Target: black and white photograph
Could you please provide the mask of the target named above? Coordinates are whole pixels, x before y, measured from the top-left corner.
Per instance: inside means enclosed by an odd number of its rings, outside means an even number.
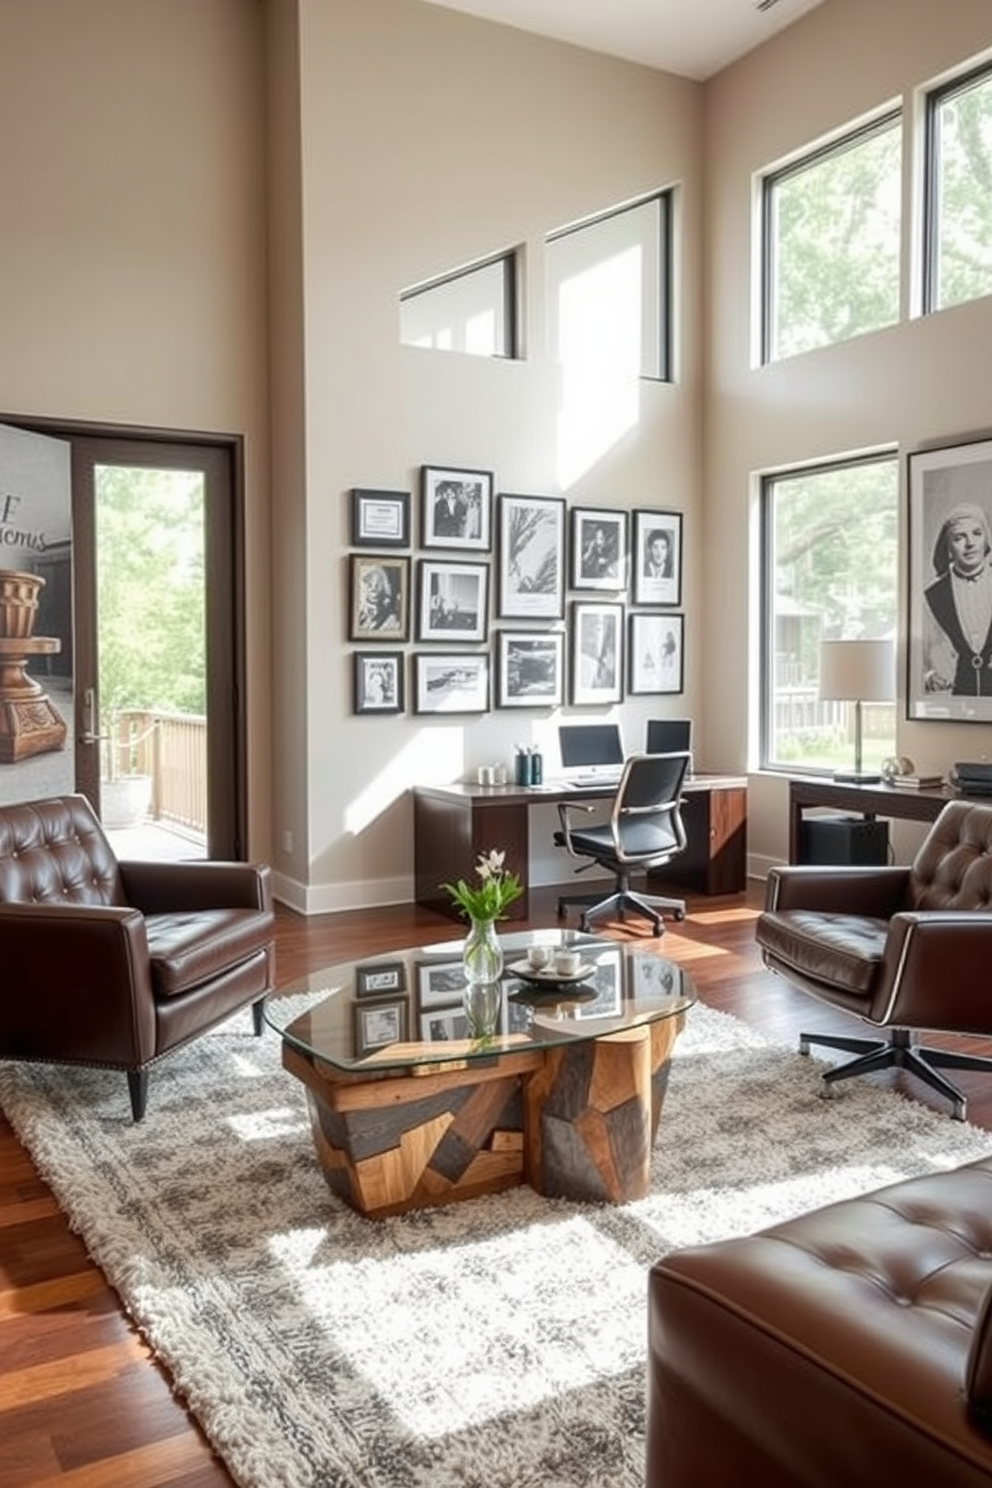
[[[409,635],[409,594],[410,558],[378,554],[374,555],[354,554],[350,556],[349,608],[350,612],[349,638],[354,641],[369,641],[393,643],[407,640]]]
[[[356,714],[396,714],[404,711],[404,697],[403,676],[404,652],[378,652],[358,651],[353,654],[353,709]]]
[[[682,974],[672,962],[651,952],[632,953],[625,962],[628,981],[628,995],[635,1001],[653,1004],[663,1004],[672,997],[681,997],[683,993]]]
[[[684,691],[684,618],[683,614],[631,612],[629,619],[628,660],[629,671],[628,691],[631,695],[646,694],[675,694]]]
[[[410,492],[353,488],[351,494],[351,545],[358,547],[408,547],[410,543]]]
[[[907,708],[910,719],[992,722],[992,439],[912,453],[908,455],[909,521],[908,648]]]
[[[681,603],[682,574],[682,513],[657,509],[633,511],[632,567],[633,571],[633,603],[645,605],[677,605]]]
[[[497,636],[497,687],[496,706],[500,708],[534,708],[559,706],[563,701],[564,685],[563,681],[564,637],[561,632],[522,632],[498,631]]]
[[[408,998],[404,995],[381,999],[356,1001],[354,1008],[355,1032],[355,1054],[357,1058],[366,1057],[394,1043],[406,1041],[408,1034]]]
[[[455,548],[489,551],[491,547],[492,513],[494,478],[492,471],[421,466],[421,546]]]
[[[355,995],[360,998],[367,997],[379,997],[391,993],[403,992],[405,988],[405,963],[402,961],[366,963],[355,967]]]
[[[452,713],[484,713],[489,709],[490,677],[489,655],[484,653],[413,653],[413,680],[414,710],[415,714]]]
[[[458,1004],[440,1007],[430,1011],[422,1012],[420,1016],[420,1037],[422,1042],[431,1043],[441,1043],[468,1040],[468,1020],[462,1004]]]
[[[498,500],[498,612],[499,618],[560,619],[563,615],[564,595],[565,503],[562,498],[501,494]]]
[[[417,967],[417,987],[418,1005],[421,1012],[449,1005],[460,1000],[465,986],[465,975],[462,959],[447,961],[421,961]]]
[[[570,585],[572,589],[616,591],[625,590],[627,582],[628,543],[628,521],[626,512],[576,507],[571,510],[570,555]]]
[[[418,560],[418,615],[417,640],[450,644],[486,640],[488,632],[488,602],[489,566],[485,563],[426,560]]]
[[[595,954],[595,968],[593,975],[584,982],[585,987],[591,985],[595,991],[595,999],[577,1004],[575,1017],[581,1020],[616,1017],[621,1014],[623,1001],[623,957],[619,949],[611,949]]]
[[[573,601],[570,610],[570,702],[574,705],[611,703],[621,701],[623,696],[623,629],[624,606],[618,603],[587,601]]]

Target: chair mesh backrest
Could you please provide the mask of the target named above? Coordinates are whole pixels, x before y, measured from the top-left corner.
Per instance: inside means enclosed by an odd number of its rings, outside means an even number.
[[[125,902],[116,858],[88,801],[82,795],[70,795],[0,807],[0,903],[56,903],[106,905],[121,905]]]
[[[912,865],[907,907],[916,910],[992,910],[992,806],[978,805],[958,801],[949,803],[943,810],[922,844]]]
[[[618,791],[622,810],[640,810],[659,807],[679,800],[691,757],[688,751],[663,754],[649,754],[633,755],[628,758],[624,776]]]

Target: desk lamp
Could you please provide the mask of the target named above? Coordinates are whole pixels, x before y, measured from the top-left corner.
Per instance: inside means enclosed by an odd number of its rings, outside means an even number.
[[[838,782],[859,783],[877,783],[882,779],[880,773],[862,771],[862,702],[878,702],[895,700],[894,645],[888,640],[851,639],[822,641],[820,645],[819,670],[819,698],[823,701],[853,702],[855,706],[855,771],[836,771],[833,778]]]

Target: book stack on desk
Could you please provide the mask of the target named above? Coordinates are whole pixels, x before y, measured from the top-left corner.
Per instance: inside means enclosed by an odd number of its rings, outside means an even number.
[[[889,783],[900,788],[913,789],[920,789],[940,787],[945,783],[941,773],[925,774],[912,773],[903,775],[894,775]]]

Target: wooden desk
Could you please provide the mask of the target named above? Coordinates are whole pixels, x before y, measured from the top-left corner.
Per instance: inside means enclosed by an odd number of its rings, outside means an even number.
[[[534,805],[611,799],[616,787],[563,788],[552,783],[545,787],[493,786],[462,784],[414,787],[415,902],[454,919],[460,918],[448,895],[439,888],[440,882],[472,877],[479,855],[495,848],[506,852],[506,870],[517,872],[525,886],[529,880],[529,812]],[[664,869],[652,871],[649,879],[708,894],[739,893],[746,888],[747,778],[698,774],[683,787],[682,814],[688,839],[687,850]],[[530,915],[527,891],[510,907],[509,919],[522,919]]]
[[[789,862],[799,862],[803,813],[806,808],[825,807],[858,814],[869,819],[880,817],[929,823],[935,820],[948,801],[964,798],[961,793],[948,787],[922,788],[902,788],[881,783],[860,785],[853,783],[836,782],[829,778],[805,778],[789,780]]]

